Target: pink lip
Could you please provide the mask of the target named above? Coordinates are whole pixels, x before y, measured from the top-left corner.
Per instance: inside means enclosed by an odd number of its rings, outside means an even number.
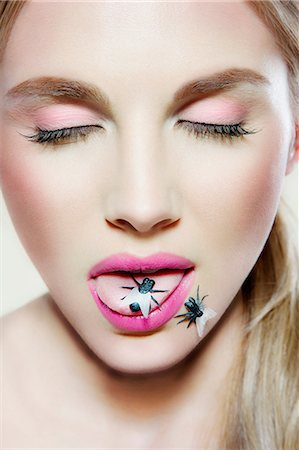
[[[101,261],[91,268],[88,274],[88,283],[89,289],[99,309],[107,320],[113,325],[122,330],[129,331],[149,331],[160,327],[172,318],[178,311],[187,298],[193,283],[195,275],[194,268],[195,264],[191,261],[185,258],[169,253],[161,252],[141,259],[126,253],[116,254]],[[180,269],[185,271],[184,275],[177,287],[172,292],[163,303],[160,307],[151,312],[147,318],[141,315],[135,316],[129,316],[120,314],[110,309],[107,305],[102,302],[97,293],[93,279],[101,274],[116,271],[124,271],[128,272],[139,271],[160,270],[165,268],[170,269]]]
[[[155,271],[166,268],[171,269],[179,269],[183,270],[194,267],[195,265],[192,261],[180,256],[165,252],[162,252],[143,258],[136,257],[127,253],[120,253],[109,257],[101,261],[91,268],[88,275],[88,279],[96,277],[100,274],[116,271],[125,271],[129,272],[138,271],[146,271],[151,270]]]

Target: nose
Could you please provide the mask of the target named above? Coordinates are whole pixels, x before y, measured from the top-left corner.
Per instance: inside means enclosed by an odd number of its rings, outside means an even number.
[[[110,191],[108,197],[106,213],[106,221],[123,230],[143,233],[147,233],[162,229],[171,225],[180,220],[179,208],[180,209],[178,193],[174,185],[171,181],[171,171],[167,168],[162,154],[154,150],[149,149],[147,145],[143,143],[137,148],[131,145],[129,151],[120,152],[121,156],[118,167],[117,182]]]

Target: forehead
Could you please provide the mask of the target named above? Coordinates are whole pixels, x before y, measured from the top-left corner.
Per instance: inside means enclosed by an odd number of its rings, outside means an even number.
[[[79,78],[107,86],[115,80],[121,81],[120,90],[134,84],[135,88],[147,88],[151,82],[168,80],[170,85],[180,83],[182,79],[205,75],[232,67],[244,67],[253,68],[265,73],[268,69],[269,53],[276,53],[273,37],[269,31],[245,2],[213,2],[79,2],[29,2],[21,12],[16,22],[5,53],[3,68],[8,88],[30,77],[47,75]]]

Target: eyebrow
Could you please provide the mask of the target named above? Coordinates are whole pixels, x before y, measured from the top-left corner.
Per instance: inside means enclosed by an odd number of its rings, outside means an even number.
[[[234,69],[229,69],[222,72],[216,73],[209,77],[193,81],[192,81],[181,88],[175,93],[174,98],[175,101],[179,102],[195,94],[200,94],[204,95],[219,91],[222,91],[231,89],[242,83],[248,83],[257,86],[262,86],[270,84],[269,80],[264,76],[257,72],[251,69],[244,69],[232,68]]]
[[[47,76],[28,79],[12,88],[6,93],[5,98],[9,100],[17,99],[18,97],[27,98],[33,101],[37,101],[45,99],[62,100],[79,100],[92,103],[96,106],[100,106],[106,113],[111,115],[113,109],[108,96],[95,85],[87,82],[58,77],[48,77]],[[257,86],[264,86],[270,84],[269,80],[259,73],[251,69],[232,68],[212,75],[204,78],[194,80],[189,82],[183,86],[174,94],[171,106],[180,103],[197,95],[207,95],[221,91],[226,91],[232,89],[241,84],[246,83]]]
[[[58,77],[50,77],[44,76],[29,79],[12,88],[6,93],[5,97],[8,101],[12,100],[16,100],[20,97],[22,100],[27,98],[34,103],[43,100],[51,99],[55,101],[64,100],[79,100],[91,103],[95,105],[100,105],[106,113],[111,113],[112,109],[108,97],[94,84],[76,80]]]

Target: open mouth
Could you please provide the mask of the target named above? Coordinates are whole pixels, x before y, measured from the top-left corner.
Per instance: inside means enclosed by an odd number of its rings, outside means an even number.
[[[178,311],[188,296],[194,280],[194,268],[184,269],[171,269],[149,270],[143,271],[137,270],[128,272],[119,270],[100,274],[90,279],[88,283],[90,291],[99,309],[106,319],[113,325],[120,329],[128,331],[147,331],[155,329],[161,326],[171,319]]]
[[[149,273],[131,273],[120,271],[109,273],[101,274],[94,280],[97,293],[100,299],[112,310],[120,314],[130,316],[138,316],[142,315],[146,317],[147,315],[142,306],[148,306],[148,313],[151,313],[164,303],[169,296],[177,287],[181,281],[184,275],[184,271],[178,270],[171,270],[166,269],[155,272]]]

